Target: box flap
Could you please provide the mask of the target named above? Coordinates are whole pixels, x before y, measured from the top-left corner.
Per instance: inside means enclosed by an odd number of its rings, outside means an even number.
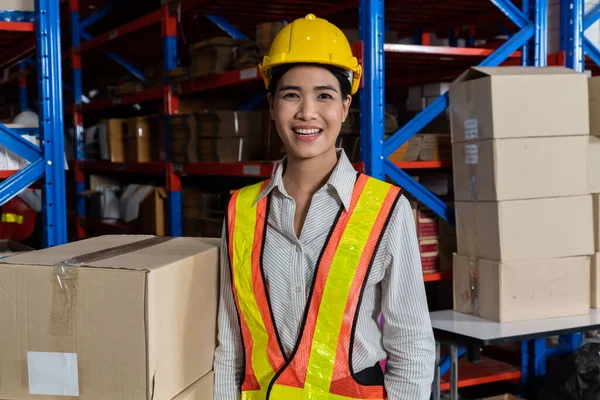
[[[452,84],[455,84],[491,76],[512,76],[535,75],[566,75],[581,74],[569,68],[561,67],[531,67],[509,66],[503,66],[501,67],[471,67],[457,78]]]
[[[10,264],[33,265],[54,265],[66,260],[102,250],[109,249],[125,244],[137,242],[154,237],[151,235],[106,235],[70,243],[60,246],[43,249],[15,256],[5,260],[0,260],[0,263]]]

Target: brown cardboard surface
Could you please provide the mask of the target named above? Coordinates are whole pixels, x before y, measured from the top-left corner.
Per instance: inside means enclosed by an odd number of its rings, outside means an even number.
[[[496,396],[492,397],[488,397],[480,400],[527,400],[523,398],[519,398],[511,394],[506,394],[504,395]]]
[[[600,194],[592,194],[593,212],[593,232],[595,248],[595,251],[600,251]]]
[[[449,93],[452,137],[452,141],[456,143],[472,140],[499,138],[562,136],[589,135],[589,105],[587,93],[587,77],[568,68],[560,67],[535,68],[531,67],[472,67],[457,79],[451,86]]]
[[[600,253],[597,252],[592,255],[591,260],[590,286],[590,306],[593,308],[600,308]]]
[[[453,144],[453,166],[455,199],[459,201],[489,201],[584,195],[588,193],[588,166],[586,152],[588,146],[589,136],[564,136],[566,137],[525,138],[486,140]]]
[[[92,260],[80,266],[56,264],[71,258],[149,239],[149,236],[104,236],[8,258],[0,262],[0,284],[9,302],[0,302],[0,334],[4,345],[0,347],[0,360],[4,361],[0,374],[0,398],[8,400],[31,399],[30,389],[36,379],[36,374],[30,370],[31,352],[76,354],[75,364],[68,375],[75,379],[80,399],[171,399],[211,370],[216,339],[216,323],[218,296],[218,248],[199,239],[175,238],[109,258]],[[42,400],[58,400],[66,397],[54,395],[35,395]]]
[[[457,228],[458,254],[496,261],[505,261],[590,255],[594,253],[592,195],[580,196],[494,202],[456,202],[455,207]]]
[[[173,400],[213,400],[214,394],[214,372],[212,371],[197,381],[191,386],[174,398]]]
[[[26,11],[34,11],[34,0],[2,0],[0,6],[0,10],[6,10],[13,11],[11,10]]]
[[[453,278],[454,292],[454,311],[476,315],[482,318],[498,322],[507,322],[588,314],[590,299],[590,256],[499,262],[473,258],[455,254]]]
[[[126,187],[119,201],[120,215],[120,219],[126,222],[137,221],[136,225],[141,232],[161,236],[165,235],[166,231],[165,213],[164,209],[165,207],[166,191],[162,188],[149,185],[145,185],[131,184]]]
[[[119,119],[108,119],[100,121],[99,126],[99,143],[101,159],[113,162],[125,162],[125,141],[127,125],[125,120]]]
[[[600,193],[600,137],[596,136],[589,136],[588,153],[588,166],[589,188],[590,193]],[[600,117],[600,108],[597,113]]]
[[[125,159],[129,162],[145,162],[158,161],[163,158],[162,155],[164,152],[164,143],[159,139],[158,130],[158,117],[154,116],[138,117],[128,119],[127,124],[126,152]]]
[[[593,77],[588,80],[589,106],[590,130],[590,135],[596,136],[600,136],[600,77]]]

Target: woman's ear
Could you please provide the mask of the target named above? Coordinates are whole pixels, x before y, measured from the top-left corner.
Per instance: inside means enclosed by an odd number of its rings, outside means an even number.
[[[269,103],[270,118],[273,120],[274,120],[274,112],[273,108],[274,106],[274,100],[272,94],[269,92],[267,95],[267,99]]]
[[[352,100],[352,96],[348,94],[344,102],[343,100],[343,104],[342,123],[344,123],[345,122],[348,116],[350,105],[351,107]]]

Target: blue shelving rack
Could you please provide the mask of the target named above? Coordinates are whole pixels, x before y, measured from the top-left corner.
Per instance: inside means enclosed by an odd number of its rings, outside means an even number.
[[[21,138],[18,132],[0,124],[0,144],[19,155],[30,162],[28,166],[14,174],[0,184],[0,204],[3,204],[40,179],[43,180],[42,202],[44,247],[49,247],[67,243],[66,201],[63,118],[61,49],[60,30],[60,17],[59,0],[36,0],[34,12],[38,98],[39,132],[40,148]],[[23,17],[23,12],[15,12],[16,21]],[[5,12],[2,16],[7,17],[10,13]]]

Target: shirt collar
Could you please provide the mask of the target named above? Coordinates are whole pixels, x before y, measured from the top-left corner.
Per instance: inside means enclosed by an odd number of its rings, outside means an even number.
[[[338,161],[326,184],[334,188],[340,200],[347,211],[349,210],[355,182],[356,182],[357,172],[347,157],[343,149],[337,149]],[[283,183],[283,167],[287,157],[284,157],[279,163],[279,165],[276,169],[275,173],[265,188],[261,192],[255,202],[255,204],[271,193],[273,189],[278,188],[283,194],[287,195]]]

